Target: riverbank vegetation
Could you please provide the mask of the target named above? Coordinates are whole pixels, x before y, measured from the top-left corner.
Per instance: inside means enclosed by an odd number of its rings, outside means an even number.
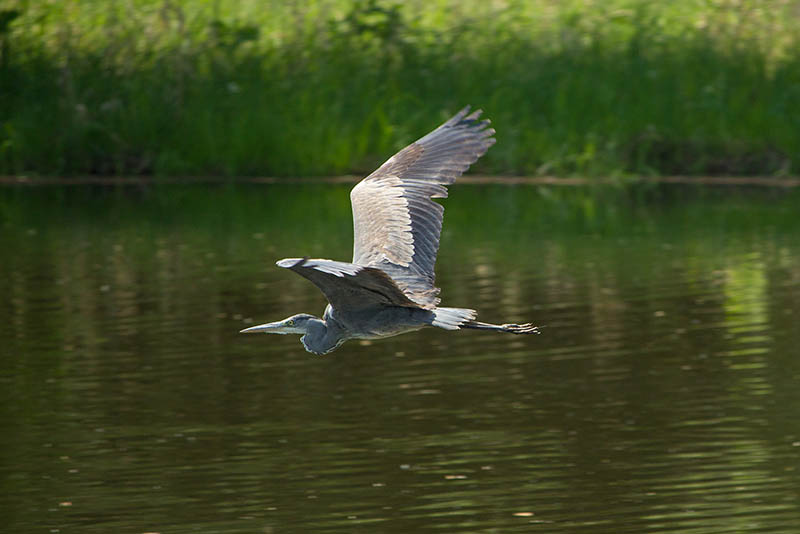
[[[787,0],[680,0],[655,4],[641,0],[577,1],[414,0],[402,3],[378,0],[308,0],[301,2],[154,0],[95,2],[11,0],[0,13],[0,174],[59,175],[254,176],[303,176],[364,173],[468,103],[483,108],[497,130],[498,143],[476,167],[483,173],[567,176],[702,175],[793,175],[800,165],[800,51],[796,29],[800,21],[800,3]]]

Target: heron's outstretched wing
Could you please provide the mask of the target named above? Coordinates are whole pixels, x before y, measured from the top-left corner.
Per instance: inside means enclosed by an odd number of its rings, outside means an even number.
[[[287,258],[277,262],[278,266],[289,269],[308,279],[318,287],[335,309],[351,311],[355,311],[377,305],[389,305],[419,307],[405,295],[385,272],[379,269],[325,259]]]
[[[435,307],[439,300],[436,296],[439,290],[434,285],[434,270],[439,244],[444,208],[430,199],[447,197],[446,185],[451,184],[494,143],[494,129],[488,128],[489,120],[478,120],[481,110],[470,113],[467,107],[439,127],[394,155],[379,168],[355,186],[350,194],[354,221],[354,246],[353,263],[377,268],[387,272],[411,300],[426,308]]]

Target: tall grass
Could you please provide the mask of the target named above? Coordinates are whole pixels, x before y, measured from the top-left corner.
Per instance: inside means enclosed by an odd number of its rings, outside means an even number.
[[[482,107],[497,129],[498,143],[478,165],[482,172],[562,175],[701,174],[793,174],[800,164],[800,58],[796,28],[800,22],[800,2],[784,0],[680,0],[654,4],[643,0],[561,1],[417,0],[400,4],[378,0],[309,0],[292,3],[245,0],[129,0],[117,2],[15,1],[0,20],[0,174],[312,175],[365,172],[467,103]]]

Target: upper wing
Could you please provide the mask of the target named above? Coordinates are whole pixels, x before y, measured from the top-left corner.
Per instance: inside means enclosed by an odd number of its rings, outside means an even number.
[[[289,269],[308,279],[319,288],[334,308],[340,310],[354,311],[381,304],[418,307],[397,286],[387,274],[379,269],[324,259],[288,258],[277,262],[278,266]]]
[[[446,185],[451,184],[494,143],[494,129],[488,128],[489,120],[478,120],[481,110],[469,114],[469,105],[436,129],[397,153],[374,172],[355,186],[350,194],[354,221],[354,246],[353,263],[378,268],[389,274],[410,299],[427,308],[436,307],[438,290],[434,285],[434,270],[439,244],[444,208],[430,199],[447,197]]]

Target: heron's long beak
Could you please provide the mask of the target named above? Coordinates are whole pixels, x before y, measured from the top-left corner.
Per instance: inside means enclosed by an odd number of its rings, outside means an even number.
[[[253,326],[242,330],[238,333],[253,333],[276,334],[286,334],[305,333],[305,332],[295,327],[287,325],[285,319],[284,321],[280,321]]]

